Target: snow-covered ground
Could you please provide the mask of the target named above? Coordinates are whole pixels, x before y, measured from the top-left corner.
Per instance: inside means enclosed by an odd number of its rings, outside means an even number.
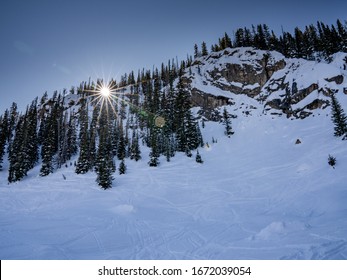
[[[207,122],[203,130],[204,140],[210,144],[199,150],[205,163],[200,164],[182,154],[178,154],[168,163],[163,157],[159,168],[148,167],[148,150],[142,150],[143,159],[139,162],[127,161],[128,173],[120,176],[116,174],[112,189],[104,191],[95,184],[95,174],[75,175],[73,167],[63,168],[44,178],[38,177],[38,168],[32,170],[22,182],[7,185],[7,170],[0,172],[0,259],[347,259],[347,142],[333,136],[333,127],[328,109],[302,120],[293,120],[269,115],[245,117],[241,115],[233,121],[234,135],[230,138],[224,137],[222,124]],[[338,159],[335,170],[327,164],[329,153]],[[302,144],[294,145],[297,139],[301,140]],[[212,136],[218,142],[212,143]]]

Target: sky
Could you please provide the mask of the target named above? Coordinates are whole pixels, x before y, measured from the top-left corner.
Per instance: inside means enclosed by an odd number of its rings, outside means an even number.
[[[296,26],[302,28],[319,20],[327,24],[335,24],[337,19],[346,20],[347,0],[315,1],[276,1],[272,0],[248,1],[216,0],[212,1],[164,0],[129,1],[93,0],[68,0],[0,0],[0,67],[0,115],[16,101],[21,112],[37,96],[41,97],[46,90],[51,97],[55,90],[60,91],[79,85],[83,81],[99,78],[119,80],[120,76],[133,70],[137,73],[138,69],[160,67],[161,63],[177,57],[179,61],[193,54],[193,45],[206,41],[208,48],[227,32],[231,36],[237,28],[265,23],[279,35],[282,29],[292,32]]]

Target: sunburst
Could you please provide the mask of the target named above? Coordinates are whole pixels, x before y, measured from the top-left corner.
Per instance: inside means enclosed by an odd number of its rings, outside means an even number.
[[[116,117],[117,113],[115,109],[115,104],[120,100],[136,110],[140,111],[140,114],[144,115],[148,117],[153,117],[154,125],[161,128],[165,125],[165,119],[162,117],[155,114],[151,112],[145,111],[131,102],[127,101],[123,96],[134,96],[137,94],[130,93],[126,93],[128,88],[135,85],[128,85],[123,87],[119,87],[115,85],[112,81],[104,83],[103,81],[98,81],[96,87],[93,89],[84,89],[83,92],[88,92],[90,97],[94,97],[94,106],[99,106],[100,110],[98,118],[99,120],[105,109],[107,117],[109,119],[109,109]]]
[[[111,92],[109,88],[104,86],[104,87],[101,88],[100,93],[103,97],[108,98],[110,96]]]

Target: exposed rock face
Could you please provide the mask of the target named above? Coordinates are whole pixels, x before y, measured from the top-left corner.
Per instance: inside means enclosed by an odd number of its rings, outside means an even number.
[[[190,69],[190,73],[185,74],[187,86],[191,89],[193,105],[202,107],[207,111],[222,106],[235,103],[238,99],[237,95],[244,95],[254,99],[264,107],[264,112],[269,111],[273,114],[284,114],[288,117],[305,118],[318,108],[323,109],[329,106],[330,94],[339,92],[347,94],[347,80],[343,71],[335,63],[309,61],[302,59],[289,59],[277,52],[262,51],[251,48],[235,48],[213,53],[205,57],[197,58]]]
[[[212,109],[218,107],[226,105],[231,103],[230,99],[223,96],[216,96],[209,94],[203,92],[195,88],[194,87],[191,91],[192,97],[191,95],[191,100],[193,104],[201,107],[205,109],[212,108]]]
[[[342,75],[339,75],[331,78],[327,78],[326,81],[331,82],[335,82],[337,84],[342,84],[344,79]]]
[[[274,72],[284,68],[285,66],[285,60],[276,61],[275,63],[269,63],[269,54],[264,54],[261,59],[256,60],[256,65],[248,64],[238,64],[226,63],[222,69],[216,68],[209,72],[210,77],[213,79],[213,84],[223,90],[233,92],[237,94],[245,94],[253,97],[259,94],[262,88],[270,78]],[[227,82],[219,82],[220,78],[225,78],[222,80]]]

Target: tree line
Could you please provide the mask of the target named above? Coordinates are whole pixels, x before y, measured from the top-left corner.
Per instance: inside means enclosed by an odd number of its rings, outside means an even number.
[[[225,32],[224,36],[218,39],[218,43],[211,45],[211,52],[215,52],[220,51],[226,48],[239,47],[252,47],[263,50],[278,51],[287,57],[300,58],[311,60],[322,58],[328,59],[330,55],[340,51],[347,52],[347,25],[346,20],[343,24],[338,18],[335,25],[327,25],[320,21],[315,24],[307,25],[303,30],[296,26],[293,33],[285,31],[279,36],[265,24],[259,24],[250,28],[238,28],[234,33],[233,39]],[[194,58],[198,57],[208,55],[206,43],[202,42],[200,50],[197,44],[194,45]]]

